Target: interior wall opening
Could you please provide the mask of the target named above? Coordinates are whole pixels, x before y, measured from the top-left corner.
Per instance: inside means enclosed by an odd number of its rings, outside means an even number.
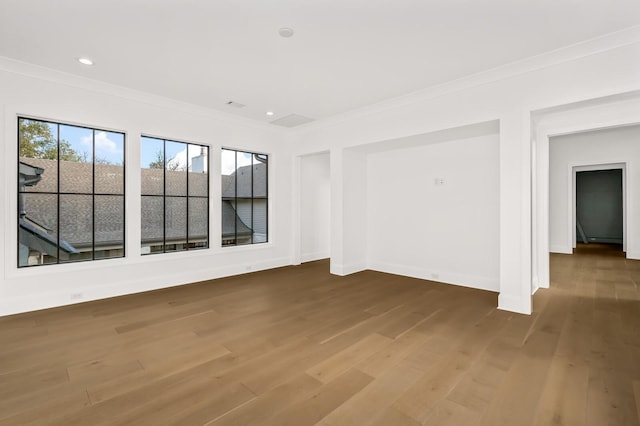
[[[624,251],[625,216],[624,199],[624,167],[603,169],[597,166],[591,167],[574,168],[574,192],[575,196],[574,213],[575,226],[574,251],[579,247],[583,252],[588,244],[602,246],[607,245],[606,251]]]

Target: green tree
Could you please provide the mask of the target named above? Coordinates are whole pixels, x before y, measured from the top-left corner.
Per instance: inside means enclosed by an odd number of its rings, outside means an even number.
[[[19,119],[19,145],[20,157],[47,159],[58,159],[58,153],[60,160],[79,162],[87,162],[87,153],[80,154],[72,148],[68,141],[62,140],[58,143],[49,126],[48,123],[33,120]]]

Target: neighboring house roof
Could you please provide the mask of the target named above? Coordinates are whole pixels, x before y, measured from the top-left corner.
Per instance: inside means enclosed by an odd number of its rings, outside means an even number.
[[[40,182],[44,169],[42,168],[33,166],[23,162],[19,162],[19,186],[32,186]]]
[[[267,198],[267,165],[263,163],[259,163],[251,166],[244,166],[237,169],[237,171],[230,175],[222,175],[222,199],[230,199],[236,197],[236,180],[237,182],[237,197]],[[251,173],[253,167],[253,186],[252,179]]]
[[[235,210],[230,202],[231,201],[222,200],[222,235],[223,239],[234,238],[237,236],[242,237],[252,236],[253,230],[244,223],[237,215]]]
[[[53,230],[53,234],[59,234],[61,241],[65,241],[77,248],[92,246],[94,233],[96,245],[113,245],[121,244],[124,238],[124,226],[123,222],[124,210],[124,171],[123,166],[74,162],[32,158],[21,158],[21,163],[44,170],[37,185],[25,188],[26,193],[22,195],[25,215],[33,221]],[[95,196],[96,210],[95,225],[93,215],[94,196],[79,193],[93,193],[93,185],[92,178],[95,174],[95,192],[103,194]],[[56,195],[45,192],[55,193],[58,189],[58,177],[60,181],[60,206],[56,205]],[[60,215],[60,221],[58,230],[58,210]]]
[[[38,174],[39,180],[38,184],[22,189],[28,191],[22,196],[27,217],[44,227],[54,229],[53,235],[40,230],[42,234],[49,236],[54,243],[56,230],[70,248],[91,247],[94,232],[97,245],[101,246],[121,243],[124,238],[124,199],[122,195],[124,186],[124,171],[123,166],[86,163],[29,158],[20,158],[21,172]],[[189,172],[189,185],[187,194],[186,172],[166,170],[166,176],[161,169],[141,169],[142,209],[142,238],[144,242],[171,241],[183,240],[187,232],[191,241],[207,239],[208,217],[208,177],[206,173]],[[254,197],[266,197],[266,164],[257,164],[238,169],[238,193],[251,196],[251,167],[254,167]],[[222,201],[222,228],[223,238],[233,238],[237,229],[237,236],[250,236],[253,230],[239,218],[231,203]],[[106,195],[95,195],[96,209],[95,224],[92,217],[94,197],[90,195],[74,194],[60,194],[60,230],[56,229],[58,225],[56,195],[42,192],[57,193],[58,166],[60,170],[60,192],[81,192],[92,193],[91,177],[95,169],[95,191]],[[163,220],[167,225],[167,234],[163,236]],[[186,206],[189,202],[189,218],[187,227]],[[166,187],[167,197],[163,199],[163,183]],[[234,177],[223,176],[223,188],[227,180]],[[199,196],[204,198],[185,198],[186,195]],[[165,218],[162,211],[165,205],[167,209]]]
[[[56,237],[49,234],[47,232],[31,223],[27,219],[19,218],[19,224],[21,232],[19,233],[20,243],[26,246],[52,256],[57,257],[58,255],[57,246],[58,248],[58,242]],[[73,246],[66,241],[61,240],[59,245],[61,257],[65,258],[64,254],[77,254],[78,252]]]

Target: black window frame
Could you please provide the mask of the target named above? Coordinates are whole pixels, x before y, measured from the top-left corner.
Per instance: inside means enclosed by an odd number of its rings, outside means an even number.
[[[17,218],[17,249],[16,264],[19,269],[51,265],[79,263],[92,261],[125,258],[126,254],[126,154],[127,134],[123,131],[113,130],[78,124],[31,117],[26,115],[17,115],[17,163],[18,169],[16,175],[17,180],[16,184],[18,205]],[[56,156],[57,168],[56,185],[57,191],[27,191],[21,190],[20,181],[20,164],[22,163],[20,153],[21,148],[20,139],[22,120],[45,123],[56,126]],[[22,198],[23,194],[44,194],[56,197],[56,239],[57,253],[55,261],[30,265],[20,265],[20,232],[22,213]],[[89,130],[92,132],[92,178],[92,192],[69,192],[61,191],[60,142],[60,126],[66,126]],[[82,258],[74,260],[62,260],[60,255],[61,245],[65,243],[61,236],[61,215],[61,196],[74,196],[72,195],[91,196],[92,225],[91,258]],[[96,196],[116,196],[122,198],[122,247],[120,256],[96,257]],[[96,192],[96,132],[104,132],[122,135],[122,193],[116,193]]]
[[[141,253],[142,256],[171,253],[177,253],[189,251],[205,250],[209,248],[211,239],[210,228],[210,146],[205,144],[181,141],[159,137],[146,135],[142,134],[140,141],[140,149],[142,155],[143,143],[143,139],[151,139],[162,142],[163,170],[163,195],[153,194],[145,194],[142,188],[143,184],[141,181],[141,226],[144,219],[142,212],[143,204],[143,197],[151,197],[162,198],[162,240],[158,242],[161,246],[161,250],[151,250],[147,253]],[[166,153],[168,143],[184,144],[188,154],[190,146],[195,146],[206,149],[206,196],[189,195],[189,189],[190,173],[187,166],[186,172],[186,195],[167,195],[167,165],[168,161]],[[176,245],[176,243],[167,242],[167,198],[175,198],[184,199],[186,207],[185,215],[185,224],[186,238],[181,250],[167,248]],[[204,246],[197,246],[191,247],[194,241],[189,242],[189,199],[202,199],[206,200],[206,242]],[[142,228],[141,233],[140,247],[143,248],[142,233]],[[143,168],[141,165],[141,178]]]

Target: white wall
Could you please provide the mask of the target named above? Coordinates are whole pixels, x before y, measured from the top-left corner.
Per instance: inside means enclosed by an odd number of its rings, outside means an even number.
[[[308,155],[301,158],[300,187],[301,193],[300,197],[301,257],[302,262],[312,261],[329,257],[330,249],[330,211],[330,157],[328,152],[316,154]]]
[[[376,144],[383,141],[427,134],[480,122],[499,120],[500,134],[498,161],[499,175],[499,308],[529,314],[532,309],[533,270],[532,257],[533,208],[532,199],[533,154],[531,116],[534,111],[575,102],[640,90],[640,26],[630,29],[486,72],[308,125],[293,131],[293,137],[299,142],[292,146],[296,155],[330,150],[331,154],[332,188],[332,266],[349,264],[345,247],[356,246],[369,237],[355,232],[347,233],[346,224],[355,211],[366,211],[366,207],[352,202],[352,208],[344,208],[348,198],[342,189],[354,186],[344,169],[345,157],[353,148]]]
[[[367,267],[367,158],[357,147],[483,122],[498,121],[500,125],[499,154],[492,157],[499,169],[499,308],[518,312],[531,313],[532,267],[532,206],[532,174],[532,111],[640,90],[640,26],[482,73],[295,129],[287,133],[274,127],[254,125],[230,116],[121,89],[6,61],[0,61],[0,105],[4,168],[0,176],[0,196],[3,200],[0,257],[4,259],[0,289],[0,314],[68,303],[70,293],[83,292],[85,299],[111,296],[246,271],[288,264],[300,251],[290,225],[299,223],[299,219],[300,191],[294,190],[301,173],[290,158],[329,150],[331,161],[331,270],[335,273],[349,273]],[[127,132],[127,258],[80,264],[16,270],[16,113]],[[270,153],[271,242],[264,246],[223,250],[214,243],[220,232],[219,213],[219,163],[212,157],[211,250],[195,253],[185,253],[139,258],[139,175],[136,168],[139,158],[137,139],[139,133],[210,144],[214,153],[221,146]],[[472,270],[460,270],[460,274],[473,274]]]
[[[0,58],[0,145],[2,149],[2,171],[0,175],[0,194],[3,204],[0,215],[1,230],[0,315],[9,314],[71,303],[71,293],[81,293],[82,297],[75,302],[126,294],[262,269],[291,264],[291,175],[292,165],[288,139],[285,131],[273,126],[257,124],[225,114],[212,111],[19,63]],[[17,235],[16,225],[17,199],[15,191],[17,176],[17,118],[18,114],[126,132],[126,258],[18,269],[16,265]],[[210,202],[210,249],[198,251],[140,257],[140,197],[139,134],[206,144],[211,147]],[[270,242],[263,245],[220,248],[220,147],[270,153],[270,215]]]
[[[573,228],[573,167],[607,164],[626,163],[626,207],[627,227],[626,244],[628,258],[640,259],[640,197],[634,193],[640,186],[640,126],[626,126],[553,137],[549,140],[549,246],[551,252],[571,253],[575,243]]]
[[[368,264],[370,269],[495,291],[499,291],[499,135],[494,134],[372,154],[368,157],[368,228]],[[443,184],[436,184],[435,179],[442,179]]]

